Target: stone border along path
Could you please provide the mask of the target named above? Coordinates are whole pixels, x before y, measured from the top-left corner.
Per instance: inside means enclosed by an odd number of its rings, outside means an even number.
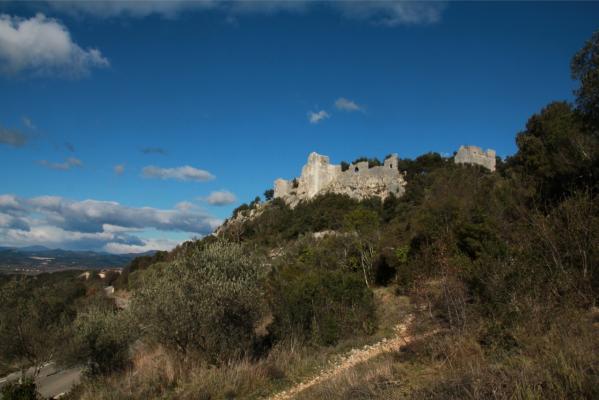
[[[397,351],[403,346],[409,343],[413,338],[405,335],[408,327],[414,319],[414,315],[410,315],[405,321],[395,326],[396,335],[389,339],[385,338],[374,344],[365,346],[361,349],[355,348],[335,362],[333,366],[326,370],[323,370],[316,376],[307,381],[299,383],[289,389],[278,393],[269,398],[269,400],[286,400],[291,399],[298,394],[303,391],[322,382],[326,381],[359,364],[367,361],[381,354],[389,352]]]

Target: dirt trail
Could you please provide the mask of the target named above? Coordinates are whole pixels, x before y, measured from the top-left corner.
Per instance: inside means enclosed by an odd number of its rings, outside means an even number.
[[[410,316],[401,323],[395,326],[395,335],[390,338],[385,338],[375,344],[367,345],[362,348],[353,349],[334,363],[334,365],[322,371],[316,376],[306,381],[300,383],[285,391],[280,392],[269,398],[269,400],[286,400],[291,399],[301,392],[322,382],[326,381],[359,364],[384,353],[396,351],[411,341],[412,337],[407,336],[407,331],[408,327],[413,320],[413,316]]]

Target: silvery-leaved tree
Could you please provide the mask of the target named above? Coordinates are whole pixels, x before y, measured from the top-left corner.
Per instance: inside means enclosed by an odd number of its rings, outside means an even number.
[[[0,353],[4,361],[10,360],[21,365],[23,374],[29,367],[33,367],[33,375],[37,376],[44,364],[53,360],[65,337],[65,328],[70,322],[71,314],[64,298],[57,294],[58,292],[49,287],[33,287],[26,277],[16,277],[0,287]]]
[[[242,245],[221,241],[201,245],[188,251],[173,262],[150,268],[139,289],[134,292],[132,302],[132,312],[144,334],[150,339],[181,355],[184,360],[194,357],[209,363],[219,363],[247,353],[251,347],[255,325],[260,315],[261,303],[259,266],[243,252]]]

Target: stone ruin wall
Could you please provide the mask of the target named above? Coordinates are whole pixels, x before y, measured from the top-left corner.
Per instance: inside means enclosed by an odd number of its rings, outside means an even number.
[[[368,167],[368,161],[351,164],[347,170],[342,171],[340,165],[330,164],[329,157],[314,152],[309,155],[307,164],[303,167],[301,175],[297,181],[297,187],[294,187],[293,181],[281,179],[277,179],[274,184],[274,197],[283,199],[288,204],[293,207],[303,200],[308,200],[322,193],[331,193],[344,194],[356,199],[362,199],[374,196],[385,198],[392,194],[400,197],[404,192],[406,183],[403,175],[397,168],[399,158],[395,154],[387,158],[382,166]]]
[[[458,151],[454,158],[454,162],[457,164],[473,164],[483,166],[491,171],[495,171],[496,167],[496,153],[493,149],[488,149],[485,153],[480,147],[476,146],[460,146]]]

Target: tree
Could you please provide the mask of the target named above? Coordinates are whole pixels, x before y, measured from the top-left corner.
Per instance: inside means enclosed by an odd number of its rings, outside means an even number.
[[[260,196],[256,196],[252,202],[250,203],[249,207],[253,209],[256,205],[260,204],[261,201]]]
[[[69,307],[74,298],[82,294],[82,288],[67,281],[63,284],[35,286],[28,277],[19,277],[11,280],[0,288],[0,353],[3,358],[12,360],[20,363],[23,373],[30,366],[34,366],[34,377],[38,374],[43,365],[53,359],[59,347],[63,344],[67,326],[74,316],[74,311]]]
[[[359,265],[362,270],[364,279],[368,287],[373,280],[373,266],[375,254],[375,246],[377,239],[379,228],[379,218],[377,213],[371,210],[359,208],[350,212],[345,216],[344,227],[346,232],[353,236],[353,242],[360,255]]]
[[[250,348],[254,333],[254,325],[260,315],[261,310],[259,281],[260,277],[258,266],[246,255],[241,245],[220,241],[194,247],[171,263],[147,271],[142,287],[134,292],[131,306],[132,312],[142,331],[151,339],[180,354],[187,360],[192,354],[209,363],[218,363],[246,353]]]
[[[575,91],[577,106],[594,126],[593,128],[595,135],[599,134],[599,30],[593,34],[593,35],[585,44],[583,48],[576,53],[571,62],[571,66],[572,78],[580,81],[580,87]]]
[[[273,189],[269,189],[264,192],[264,194],[265,200],[268,201],[272,200],[274,197],[274,191]]]
[[[529,184],[536,186],[540,199],[553,201],[558,200],[565,194],[590,185],[596,184],[598,145],[596,140],[585,132],[582,122],[577,114],[567,102],[554,102],[530,118],[526,125],[526,130],[518,134],[516,140],[518,147],[518,152],[507,161],[507,168],[527,178]]]
[[[134,336],[129,316],[126,312],[118,312],[113,308],[98,304],[94,304],[77,316],[73,323],[72,330],[72,338],[67,357],[68,361],[82,362],[88,365],[88,370],[92,375],[99,374],[106,374],[123,368],[127,362],[129,346]]]

